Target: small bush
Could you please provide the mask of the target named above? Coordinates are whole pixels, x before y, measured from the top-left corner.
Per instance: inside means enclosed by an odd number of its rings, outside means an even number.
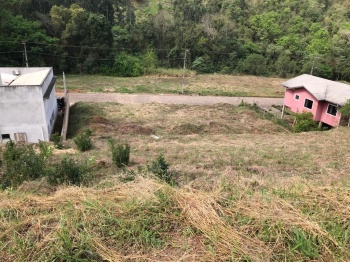
[[[156,160],[155,159],[149,167],[148,165],[148,170],[162,180],[169,184],[174,184],[174,180],[171,173],[169,171],[169,165],[166,161],[163,155],[159,155]]]
[[[48,173],[47,177],[47,181],[52,185],[66,184],[73,185],[80,185],[87,184],[91,179],[90,168],[87,162],[81,164],[77,163],[72,159],[64,158],[61,163],[54,166]]]
[[[128,143],[122,144],[118,144],[116,147],[113,140],[109,140],[109,142],[112,154],[112,160],[114,164],[118,167],[122,167],[127,165],[129,164],[130,156],[130,146]]]
[[[92,144],[90,136],[91,136],[91,130],[87,129],[82,133],[78,134],[74,139],[74,142],[80,151],[82,152],[90,150],[92,148]]]
[[[295,124],[293,127],[293,132],[298,133],[303,132],[314,131],[319,130],[317,122],[314,121],[312,113],[308,112],[304,112],[302,113],[298,113],[294,115],[295,117]]]
[[[22,184],[26,180],[33,180],[46,175],[46,167],[45,163],[50,156],[52,155],[52,151],[50,147],[47,143],[41,142],[39,144],[39,148],[40,152],[38,153],[35,152],[32,145],[18,145],[11,141],[6,144],[5,150],[3,154],[3,160],[4,170],[3,174],[1,178],[1,188],[11,187],[15,188]]]
[[[52,156],[53,150],[49,143],[41,141],[39,141],[39,149],[40,153],[39,154],[43,162],[44,161],[45,161]]]
[[[55,148],[60,149],[64,148],[63,147],[61,136],[57,133],[54,134],[53,135],[52,133],[51,138],[54,144]]]

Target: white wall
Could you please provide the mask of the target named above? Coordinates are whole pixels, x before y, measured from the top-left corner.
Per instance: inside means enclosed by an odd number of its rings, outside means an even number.
[[[32,86],[28,87],[0,87],[0,134],[10,134],[11,139],[15,141],[14,133],[26,133],[28,142],[37,143],[40,138],[40,140],[49,141],[50,135],[53,129],[54,123],[57,116],[57,104],[55,92],[54,88],[49,98],[50,99],[43,99],[42,94],[41,87],[35,87]],[[53,116],[53,120],[50,122],[52,116]]]
[[[57,116],[57,103],[55,89],[54,87],[48,99],[44,99],[43,96],[51,81],[53,76],[52,68],[48,75],[44,80],[42,86],[0,86],[0,143],[5,141],[1,141],[1,135],[5,134],[9,134],[11,139],[15,141],[15,133],[26,133],[27,141],[32,143],[36,143],[40,140],[49,141],[51,132],[53,131],[54,123]],[[35,72],[36,68],[30,68],[26,69],[20,68],[23,71]],[[11,71],[12,67],[7,70]]]
[[[18,87],[7,86],[7,87],[0,87],[0,134],[10,134],[10,138],[14,140],[14,133],[26,133],[27,135],[28,142],[38,143],[38,139],[43,139],[43,135],[41,127],[46,125],[42,113],[42,104],[43,104],[41,87],[36,86]]]
[[[55,90],[55,88],[54,87],[50,95],[49,99],[44,99],[44,106],[45,118],[47,129],[46,133],[48,136],[46,137],[48,141],[49,140],[49,136],[52,132],[54,127],[54,125],[57,115],[58,111],[57,106],[57,100]],[[52,118],[53,116],[53,120]]]

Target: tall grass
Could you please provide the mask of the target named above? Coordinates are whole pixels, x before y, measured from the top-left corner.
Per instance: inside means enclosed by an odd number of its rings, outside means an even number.
[[[244,260],[257,261],[303,261],[316,260],[325,261],[348,260],[350,256],[346,206],[350,201],[345,193],[347,189],[342,187],[322,188],[312,185],[293,184],[293,187],[299,187],[298,193],[299,197],[280,198],[268,188],[251,192],[246,190],[248,185],[243,181],[238,182],[229,178],[215,191],[207,192],[186,188],[173,188],[139,176],[133,182],[123,183],[111,180],[108,187],[87,189],[75,187],[60,188],[54,195],[42,196],[24,192],[18,193],[1,192],[0,215],[0,253],[3,259],[14,261],[62,261],[75,260],[94,261],[109,260],[113,261],[128,260],[152,260],[173,261],[183,258],[187,261],[203,260],[210,261]],[[342,198],[333,198],[337,193],[342,194]],[[312,215],[304,213],[307,208]],[[331,198],[332,208],[328,207]]]

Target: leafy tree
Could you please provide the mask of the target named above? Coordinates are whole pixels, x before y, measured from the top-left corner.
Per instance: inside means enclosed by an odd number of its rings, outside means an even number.
[[[243,60],[241,64],[241,68],[242,72],[255,75],[265,75],[268,73],[267,64],[267,59],[263,56],[259,54],[250,54]]]
[[[204,55],[204,56],[199,57],[194,61],[192,65],[192,69],[193,69],[200,73],[210,73],[214,72],[214,65],[213,65],[211,60],[209,56],[208,55]]]
[[[23,53],[18,50],[23,50],[22,42],[28,42],[27,48],[29,56],[33,56],[36,58],[30,62],[30,66],[40,65],[38,66],[46,65],[49,59],[44,55],[48,53],[55,54],[58,50],[52,46],[58,42],[58,39],[48,36],[45,31],[37,21],[31,21],[25,18],[21,13],[21,6],[27,3],[28,1],[20,0],[16,1],[14,0],[8,1],[0,0],[0,49],[2,53],[0,57],[0,66],[24,66],[23,61]],[[51,63],[54,64],[54,63],[51,59]]]
[[[62,69],[74,68],[80,72],[97,73],[103,63],[110,56],[112,43],[112,36],[111,27],[106,18],[102,15],[89,12],[74,3],[70,8],[60,7],[53,7],[50,14],[53,26],[55,30],[56,34],[60,35],[63,44],[65,45],[64,50],[67,56],[66,61],[67,68]]]
[[[142,62],[140,58],[136,56],[130,55],[125,52],[121,52],[121,53],[116,55],[113,69],[113,73],[118,76],[133,77],[140,76],[143,74],[144,70],[142,64]]]
[[[347,101],[343,106],[339,108],[339,112],[340,112],[342,117],[348,117],[349,119],[348,125],[350,125],[350,100],[347,100]]]

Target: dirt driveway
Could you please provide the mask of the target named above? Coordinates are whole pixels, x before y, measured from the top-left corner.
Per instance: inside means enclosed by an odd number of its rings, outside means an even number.
[[[266,109],[270,108],[273,105],[282,105],[283,101],[283,98],[273,98],[251,97],[233,97],[211,96],[180,95],[159,95],[137,94],[130,94],[108,93],[69,93],[70,101],[70,105],[80,101],[85,102],[114,102],[124,104],[138,104],[153,103],[174,104],[197,105],[211,105],[221,103],[226,103],[234,105],[239,105],[242,100],[246,103],[252,104],[255,103],[260,107]]]

